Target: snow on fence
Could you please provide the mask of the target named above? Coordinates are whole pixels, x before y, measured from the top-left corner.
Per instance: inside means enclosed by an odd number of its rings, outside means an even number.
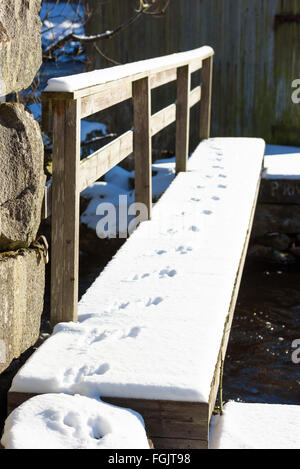
[[[79,217],[79,202],[80,192],[93,183],[133,152],[135,160],[135,202],[146,204],[151,219],[152,199],[152,161],[151,138],[176,120],[176,173],[185,172],[187,168],[190,108],[201,100],[200,121],[200,140],[209,138],[210,130],[213,58],[214,52],[212,48],[205,46],[195,50],[63,78],[51,78],[43,95],[43,127],[53,132],[53,173],[52,184],[45,187],[44,217],[50,216],[50,198],[52,215],[51,304],[51,321],[53,325],[63,321],[77,321],[78,295]],[[122,135],[84,160],[80,161],[80,124],[82,119],[131,98],[133,99],[134,117],[134,129]],[[177,80],[177,102],[151,116],[151,90]],[[191,90],[191,74],[202,68],[202,84]]]

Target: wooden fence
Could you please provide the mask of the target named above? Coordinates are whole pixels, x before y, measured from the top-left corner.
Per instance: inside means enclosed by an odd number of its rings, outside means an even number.
[[[135,201],[146,205],[151,219],[152,199],[152,137],[176,120],[176,172],[186,171],[189,147],[190,108],[200,101],[200,140],[208,138],[210,133],[213,61],[214,50],[209,47],[203,47],[195,50],[137,63],[137,73],[126,74],[126,65],[122,77],[114,79],[114,71],[122,72],[122,67],[110,69],[112,79],[108,82],[85,87],[69,92],[43,92],[43,100],[47,124],[51,124],[53,135],[53,173],[52,184],[46,188],[45,207],[51,191],[52,208],[51,301],[51,325],[64,321],[77,321],[79,264],[79,208],[80,192],[93,183],[133,152],[135,161]],[[81,119],[131,98],[133,99],[134,117],[134,128],[113,141],[84,160],[80,161],[80,131]],[[177,101],[151,116],[151,90],[177,80]],[[191,75],[202,68],[201,85],[191,89]]]

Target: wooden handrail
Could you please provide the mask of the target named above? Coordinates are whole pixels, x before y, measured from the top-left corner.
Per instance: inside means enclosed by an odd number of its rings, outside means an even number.
[[[53,132],[53,181],[46,187],[43,214],[47,218],[52,210],[51,304],[51,325],[64,321],[77,321],[78,289],[79,217],[79,202],[80,192],[93,183],[133,152],[135,160],[135,201],[146,204],[148,211],[148,218],[151,218],[152,204],[152,147],[151,137],[172,123],[176,120],[176,173],[186,171],[189,148],[189,132],[190,108],[201,100],[200,129],[200,140],[209,138],[210,132],[213,58],[214,50],[207,46],[195,50],[103,70],[50,81],[42,96],[43,106],[43,130]],[[131,98],[133,99],[134,117],[134,129],[124,134],[80,162],[80,123],[81,119]],[[177,79],[177,102],[151,116],[151,90]],[[202,84],[191,90],[191,74],[202,68]],[[89,85],[85,87],[82,84],[86,81]]]

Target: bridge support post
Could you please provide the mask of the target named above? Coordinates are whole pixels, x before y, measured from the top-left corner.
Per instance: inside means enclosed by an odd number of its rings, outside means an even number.
[[[190,65],[177,68],[177,96],[176,119],[176,173],[187,171],[187,165],[189,150],[190,117],[190,102],[191,80]]]
[[[52,195],[52,249],[51,272],[51,322],[52,326],[60,322],[77,321],[79,253],[79,199],[80,137],[81,100],[53,100],[53,172]]]
[[[144,203],[148,211],[148,219],[151,219],[152,213],[152,151],[151,130],[150,126],[151,120],[151,90],[148,76],[147,77],[133,82],[133,96],[134,118],[134,128],[133,145],[135,165],[135,203]]]
[[[202,88],[200,106],[200,140],[202,140],[210,138],[211,118],[211,108],[212,90],[213,68],[213,55],[203,61],[202,72]]]

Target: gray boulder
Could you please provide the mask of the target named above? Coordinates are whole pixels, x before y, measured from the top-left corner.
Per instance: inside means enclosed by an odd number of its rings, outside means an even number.
[[[44,300],[45,276],[45,267],[44,262],[38,250],[32,249],[27,249],[16,252],[4,253],[0,253],[0,373],[6,369],[14,358],[18,358],[19,356],[36,342],[39,337],[40,323],[43,310]]]
[[[43,167],[43,143],[38,123],[33,119],[32,115],[25,111],[23,106],[19,104],[0,104],[0,251],[12,250],[28,246],[35,240],[41,219],[41,209],[44,192],[45,178]]]
[[[27,88],[32,82],[42,62],[41,37],[41,23],[39,15],[41,4],[41,0],[1,0],[0,15],[0,96],[1,96]]]

